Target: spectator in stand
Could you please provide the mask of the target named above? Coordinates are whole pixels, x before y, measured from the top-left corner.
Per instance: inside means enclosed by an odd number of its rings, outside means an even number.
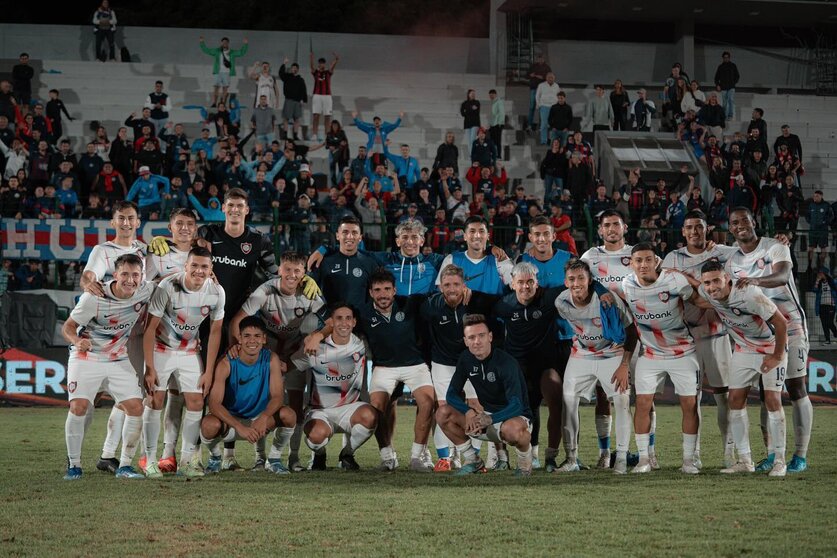
[[[782,144],[779,146],[779,150],[775,163],[779,169],[781,175],[793,174],[796,181],[796,176],[800,171],[804,172],[802,168],[801,161],[790,153],[787,145]]]
[[[493,243],[497,246],[505,251],[512,259],[516,255],[520,248],[520,242],[523,235],[523,222],[520,215],[516,211],[516,204],[513,200],[508,199],[497,208],[497,213],[493,220],[494,227],[493,232]]]
[[[367,157],[365,167],[365,174],[369,181],[373,186],[377,182],[381,184],[382,192],[394,192],[394,182],[398,183],[397,176],[395,182],[387,172],[386,166],[382,163],[375,165],[375,169],[373,173],[372,168],[371,159]]]
[[[669,195],[669,199],[661,225],[668,228],[667,240],[667,244],[670,248],[681,247],[682,243],[682,237],[681,230],[685,221],[685,216],[687,211],[686,205],[678,192],[672,190]]]
[[[229,38],[222,37],[219,47],[213,48],[207,47],[203,36],[199,36],[200,49],[206,54],[214,58],[213,65],[212,74],[215,78],[213,90],[211,108],[215,108],[221,102],[227,103],[232,78],[236,76],[236,59],[245,55],[248,49],[248,42],[247,38],[243,38],[243,46],[238,50],[231,50],[229,44]]]
[[[707,213],[708,208],[702,196],[701,188],[698,186],[693,186],[690,191],[686,205],[686,211],[687,213],[694,210],[699,210],[705,214]]]
[[[39,102],[34,105],[32,126],[33,130],[38,130],[41,134],[41,138],[45,139],[51,145],[55,144],[53,131],[51,124],[44,114],[44,106]]]
[[[146,166],[141,166],[138,170],[139,176],[133,184],[126,197],[126,201],[132,201],[137,197],[137,204],[139,208],[140,218],[143,220],[148,220],[150,213],[155,212],[159,214],[163,197],[168,197],[170,193],[170,182],[168,178],[156,174],[152,174],[150,168]],[[163,194],[160,193],[160,185],[163,189]]]
[[[590,165],[585,164],[582,160],[580,151],[576,150],[571,153],[564,186],[572,192],[572,197],[578,210],[587,203],[588,197],[593,188],[593,177]],[[575,219],[574,215],[570,216]]]
[[[127,194],[127,187],[124,178],[120,172],[115,169],[112,162],[105,162],[101,171],[95,178],[92,187],[92,191],[96,192],[104,207],[108,209],[113,206],[116,201],[124,199]]]
[[[560,91],[560,85],[555,81],[555,77],[554,73],[550,72],[546,74],[546,80],[540,83],[537,87],[535,100],[539,115],[540,127],[540,145],[547,145],[549,128],[549,114],[551,109],[558,101],[558,94]]]
[[[49,164],[52,153],[50,152],[48,143],[44,140],[37,142],[37,150],[32,153],[29,160],[29,179],[34,183],[45,183],[49,181]]]
[[[104,162],[96,151],[95,143],[87,143],[86,153],[80,157],[78,166],[81,183],[81,195],[83,199],[87,197],[87,195],[92,189],[93,182],[102,170]]]
[[[413,185],[420,180],[421,172],[421,167],[418,160],[410,155],[410,147],[406,144],[401,144],[400,149],[401,155],[397,156],[390,153],[385,144],[384,154],[385,158],[392,163],[402,191],[406,192],[410,200],[415,199],[415,194],[412,190]]]
[[[776,220],[776,225],[778,232],[792,233],[792,244],[795,240],[800,214],[800,206],[804,200],[801,191],[795,184],[792,177],[789,174],[785,179],[784,187],[779,196],[777,202],[780,212],[779,216]]]
[[[46,280],[40,268],[40,262],[36,260],[30,260],[26,263],[19,266],[15,274],[18,284],[18,290],[24,291],[42,289],[46,286]]]
[[[463,118],[463,127],[465,131],[465,141],[469,150],[476,139],[477,134],[480,127],[480,103],[476,98],[476,92],[472,89],[467,90],[466,100],[460,105],[460,113]]]
[[[333,185],[338,184],[338,178],[349,163],[349,148],[347,136],[339,121],[332,120],[329,127],[324,144],[327,150],[328,155],[329,175]]]
[[[128,181],[132,175],[134,150],[132,141],[128,137],[128,130],[125,126],[118,129],[117,137],[111,144],[109,155],[109,159],[113,164],[115,169]]]
[[[588,205],[591,217],[597,222],[599,214],[608,209],[614,209],[614,203],[612,198],[608,196],[606,186],[600,183],[596,186],[595,195],[590,200]]]
[[[27,169],[29,162],[29,158],[30,154],[24,143],[17,138],[12,139],[11,148],[7,147],[5,143],[0,142],[0,150],[6,159],[6,165],[3,177],[8,180],[11,177],[16,176],[19,170]]]
[[[418,194],[417,203],[418,215],[424,223],[428,224],[433,222],[436,208],[434,204],[432,204],[429,198],[429,190],[425,189],[419,189]]]
[[[248,72],[248,76],[252,81],[256,82],[256,91],[253,106],[257,107],[260,101],[261,96],[267,97],[268,106],[272,109],[278,108],[279,91],[276,79],[271,75],[269,62],[256,61]]]
[[[646,201],[642,211],[641,218],[653,223],[657,226],[660,226],[665,212],[665,208],[663,205],[662,197],[658,196],[658,191],[651,189],[646,193]]]
[[[566,101],[566,95],[563,91],[559,91],[556,104],[551,107],[548,118],[548,124],[550,131],[550,138],[559,140],[561,146],[566,146],[568,137],[573,123],[573,115],[572,108]]]
[[[432,187],[430,180],[430,170],[426,167],[421,168],[418,180],[412,184],[411,188],[413,193],[416,197],[416,201],[418,204],[418,199],[422,196],[421,192],[426,191],[428,195],[428,201]],[[432,211],[429,219],[424,220],[425,223],[432,221]]]
[[[11,176],[8,180],[0,189],[0,214],[3,217],[18,219],[24,218],[22,213],[26,196],[26,192],[21,189],[19,179],[15,176]]]
[[[766,176],[760,181],[759,188],[759,204],[762,214],[762,227],[766,229],[770,232],[769,236],[773,236],[775,230],[774,217],[778,213],[777,198],[783,186],[776,165],[769,165]]]
[[[73,170],[69,161],[64,161],[59,164],[59,169],[53,173],[49,182],[58,188],[60,188],[61,182],[64,178],[68,177],[72,179],[73,187],[80,190],[81,185],[79,181],[75,170]]]
[[[568,141],[566,150],[568,158],[573,152],[578,152],[581,160],[590,167],[592,173],[595,175],[592,145],[583,139],[583,135],[581,131],[575,131],[570,141]]]
[[[111,214],[110,209],[104,206],[99,196],[94,192],[89,195],[88,201],[84,206],[81,213],[81,219],[105,219],[107,215]]]
[[[60,202],[55,196],[55,188],[52,184],[45,186],[38,185],[34,188],[31,195],[27,196],[24,201],[23,212],[24,216],[30,218],[42,219],[53,218],[60,215]],[[52,195],[47,197],[46,190],[51,190]]]
[[[132,112],[126,119],[123,125],[130,127],[133,132],[133,136],[134,142],[143,136],[143,128],[148,127],[152,136],[156,134],[155,124],[151,121],[151,108],[144,107],[141,112],[141,117],[137,117],[136,112]]]
[[[755,192],[753,186],[748,182],[743,174],[737,174],[730,180],[731,184],[730,190],[727,194],[727,199],[728,203],[731,208],[742,207],[746,207],[751,210],[753,215],[757,215],[757,207],[758,197]],[[798,221],[798,207],[796,211]]]
[[[752,137],[751,130],[757,129],[759,132],[758,136],[766,145],[767,131],[767,124],[763,117],[764,113],[763,109],[757,107],[753,109],[751,121],[748,124],[747,129],[748,137]]]
[[[135,156],[134,161],[135,173],[138,173],[138,169],[144,166],[150,168],[151,172],[155,174],[162,174],[163,170],[163,157],[158,146],[158,142],[154,141],[147,141],[142,144],[142,148]]]
[[[459,152],[458,148],[455,144],[455,135],[451,130],[445,133],[445,139],[443,143],[439,145],[433,165],[433,171],[437,173],[443,168],[452,167],[458,174],[458,164]]]
[[[75,218],[80,207],[79,198],[78,194],[73,188],[73,178],[68,176],[63,179],[60,184],[60,188],[55,195],[60,201],[61,217],[69,219]]]
[[[722,95],[722,103],[725,110],[725,115],[726,119],[733,119],[735,112],[734,98],[735,88],[740,79],[740,76],[736,64],[731,61],[731,53],[725,50],[722,54],[722,62],[715,71],[714,81],[716,89]]]
[[[631,105],[631,114],[633,115],[635,130],[642,132],[650,131],[651,119],[656,112],[656,107],[654,103],[646,98],[647,93],[645,89],[639,89],[637,92],[638,99]]]
[[[482,190],[478,191],[474,191],[473,200],[469,205],[469,216],[479,216],[485,218],[488,214],[489,203],[486,200],[486,194]]]
[[[690,111],[697,113],[706,103],[706,97],[703,91],[700,90],[698,80],[694,80],[690,82],[688,91],[684,95],[681,107],[684,113]]]
[[[543,53],[538,53],[535,58],[535,62],[530,67],[528,72],[530,97],[529,111],[527,125],[534,134],[535,130],[535,113],[538,106],[537,101],[537,90],[540,84],[546,80],[546,76],[552,71],[548,64],[545,63]]]
[[[312,101],[312,126],[309,139],[313,141],[315,137],[322,143],[324,137],[319,135],[319,117],[323,116],[323,132],[329,129],[332,112],[332,98],[331,79],[335,68],[340,59],[337,53],[332,53],[333,57],[331,64],[327,67],[325,58],[319,58],[316,67],[314,61],[314,54],[312,50],[310,53],[310,66],[314,81]]]
[[[352,115],[354,125],[362,132],[367,134],[366,152],[370,155],[376,153],[383,155],[386,150],[388,135],[400,126],[404,113],[399,113],[398,119],[394,122],[383,122],[379,116],[375,116],[371,124],[363,121],[358,118],[358,113],[353,110]]]
[[[765,138],[758,128],[753,128],[748,131],[748,137],[743,154],[745,159],[751,159],[755,151],[760,151],[763,157],[769,153],[768,147]]]
[[[798,160],[802,160],[802,145],[800,139],[797,135],[791,133],[789,125],[785,124],[781,128],[781,135],[777,137],[774,143],[773,149],[776,156],[778,158],[781,145],[786,145],[786,151],[794,158]]]
[[[466,174],[466,179],[472,186],[472,193],[482,193],[488,200],[492,195],[495,185],[491,177],[491,169],[488,167],[482,167],[479,162],[474,161]]]
[[[679,139],[684,142],[690,144],[696,157],[706,164],[706,160],[704,152],[706,130],[696,121],[694,120],[689,123],[688,127],[683,127],[680,132]]]
[[[488,139],[484,128],[479,128],[476,139],[474,141],[471,148],[471,162],[478,162],[481,166],[488,167],[494,166],[496,159],[496,150],[492,141]]]
[[[564,184],[564,178],[567,172],[568,162],[560,139],[556,138],[552,142],[551,148],[546,154],[541,162],[540,169],[540,176],[544,181],[545,203],[549,203],[555,200],[560,194]]]
[[[614,83],[614,88],[610,95],[610,101],[614,117],[613,120],[613,129],[625,131],[628,130],[628,116],[630,109],[630,101],[628,93],[624,89],[622,81],[618,79]]]
[[[206,127],[201,129],[200,137],[192,144],[191,153],[195,156],[201,149],[212,154],[214,147],[218,141],[218,137],[210,137],[210,129]]]
[[[708,128],[709,132],[716,137],[722,137],[725,124],[724,108],[718,104],[718,100],[717,96],[714,92],[709,94],[708,102],[702,106],[697,112],[697,119],[699,123]]]
[[[94,144],[96,152],[103,161],[107,161],[110,148],[110,141],[108,137],[106,128],[100,125],[96,130],[96,135],[92,142]]]
[[[646,186],[641,177],[641,171],[639,167],[630,170],[627,177],[627,183],[621,186],[620,191],[622,199],[628,203],[630,221],[625,221],[633,228],[638,228],[646,194]]]
[[[53,153],[50,160],[49,170],[52,174],[58,171],[61,163],[66,161],[70,164],[70,168],[74,173],[77,169],[78,165],[78,161],[75,154],[72,151],[70,147],[70,142],[68,139],[64,139],[59,143],[57,152]]]
[[[427,233],[427,238],[426,242],[436,253],[440,253],[445,250],[447,244],[451,237],[451,235],[446,218],[446,212],[442,207],[435,210],[435,218]]]
[[[12,88],[11,82],[7,80],[0,80],[0,116],[5,117],[9,125],[13,128],[16,121],[16,102]]]
[[[614,209],[621,214],[624,223],[630,223],[630,215],[631,217],[630,207],[628,201],[624,199],[622,195],[618,190],[614,190],[611,194],[611,198]]]
[[[368,187],[368,179],[363,177],[358,185],[354,206],[360,217],[363,224],[364,240],[368,250],[380,250],[382,246],[382,224],[386,222],[383,210],[380,206],[378,199],[370,194]]]
[[[288,64],[289,60],[286,56],[283,63],[279,70],[279,76],[283,83],[283,93],[285,97],[282,112],[284,137],[288,138],[288,126],[289,122],[293,122],[293,140],[299,140],[303,114],[302,106],[308,102],[307,86],[303,77],[299,75],[299,66],[295,61],[290,67],[290,72],[286,72],[286,67]]]
[[[750,184],[756,185],[760,184],[761,180],[766,176],[768,168],[768,163],[763,157],[763,153],[761,149],[756,146],[749,155],[744,164],[745,172],[745,176]]]
[[[467,200],[464,198],[461,185],[452,185],[452,191],[445,182],[444,185],[444,190],[443,194],[445,203],[447,219],[448,223],[463,225],[468,216],[469,209]]]
[[[669,130],[674,130],[675,119],[678,114],[682,114],[681,110],[680,103],[685,92],[685,81],[684,77],[681,73],[681,66],[678,62],[672,66],[670,76],[666,78],[663,90],[664,103],[663,108],[664,118],[664,122]]]
[[[827,267],[820,267],[817,272],[816,279],[813,290],[815,293],[815,313],[820,319],[823,331],[824,339],[823,345],[830,345],[832,332],[837,337],[837,325],[835,325],[835,301],[837,301],[837,281],[830,275]]]
[[[290,223],[289,237],[291,248],[302,254],[307,254],[311,252],[311,223],[313,223],[315,218],[310,208],[310,199],[305,193],[298,195],[297,204],[288,214],[287,219]]]
[[[13,139],[15,135],[14,131],[10,127],[8,118],[4,116],[0,115],[0,140],[6,147],[10,147]],[[0,158],[0,171],[2,171],[2,158]]]
[[[571,253],[576,256],[578,256],[577,246],[570,230],[572,227],[572,220],[570,216],[564,213],[563,208],[560,203],[552,203],[550,207],[550,221],[555,231],[555,240],[559,243],[559,247]]]
[[[94,27],[96,58],[102,62],[106,62],[107,60],[116,61],[115,54],[115,33],[117,22],[115,11],[110,8],[109,4],[109,0],[101,0],[101,3],[94,13],[92,21]],[[106,54],[102,48],[105,41],[108,41],[108,51]]]
[[[489,131],[489,136],[495,147],[496,153],[494,158],[503,159],[502,148],[502,131],[505,125],[505,119],[506,117],[504,100],[498,96],[495,89],[489,90],[489,98],[491,101],[491,117]]]
[[[823,194],[822,190],[816,190],[808,204],[806,219],[809,225],[808,246],[808,271],[810,275],[814,260],[813,253],[817,253],[816,264],[817,268],[827,267],[829,240],[829,227],[834,217],[830,204],[823,199]]]
[[[268,146],[275,140],[275,136],[276,116],[274,110],[269,104],[268,97],[262,94],[259,98],[258,105],[254,108],[251,117],[251,126],[255,133],[257,144]]]
[[[158,79],[155,83],[154,91],[149,94],[146,99],[143,107],[149,109],[149,118],[153,125],[156,134],[162,135],[168,120],[171,107],[168,94],[163,92],[163,82]]]

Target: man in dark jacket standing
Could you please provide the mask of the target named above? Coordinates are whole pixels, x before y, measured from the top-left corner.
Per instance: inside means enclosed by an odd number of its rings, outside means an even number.
[[[573,122],[573,114],[571,106],[566,103],[566,94],[562,91],[557,94],[558,102],[551,107],[548,118],[548,122],[551,133],[551,139],[558,138],[561,142],[561,146],[565,146]]]
[[[722,62],[716,70],[714,81],[716,86],[716,90],[721,93],[722,103],[725,109],[725,113],[726,119],[733,119],[734,115],[734,99],[735,87],[740,79],[740,76],[736,64],[732,62],[730,52],[724,51],[722,54]]]
[[[14,93],[19,104],[29,106],[31,98],[31,82],[34,76],[34,70],[29,64],[29,55],[25,52],[20,54],[19,60],[19,64],[15,65],[12,70],[13,84]]]
[[[290,72],[286,72],[286,66],[290,60],[286,57],[282,65],[279,70],[279,76],[283,83],[283,91],[285,99],[282,111],[283,121],[283,130],[285,137],[287,137],[289,121],[293,121],[293,136],[294,140],[299,139],[299,133],[302,122],[302,105],[308,102],[308,98],[306,84],[303,77],[299,75],[299,64],[293,63],[290,68]]]

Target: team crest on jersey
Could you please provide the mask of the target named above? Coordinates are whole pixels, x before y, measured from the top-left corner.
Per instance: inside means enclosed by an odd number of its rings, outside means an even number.
[[[759,258],[759,259],[756,263],[757,267],[760,269],[764,269],[766,264],[764,258]]]
[[[542,315],[542,312],[539,310],[535,310],[533,313],[533,319],[540,319]]]
[[[200,312],[202,316],[206,316],[209,314],[210,310],[210,306],[206,305],[205,305],[201,307]]]
[[[736,316],[740,316],[742,313],[740,309],[736,308],[732,308],[731,310]]]
[[[137,302],[133,307],[134,311],[136,312],[140,312],[144,306],[145,304],[142,302]]]
[[[666,303],[668,302],[670,298],[670,294],[668,291],[664,291],[659,293],[658,296],[661,301],[661,302]]]
[[[591,321],[595,327],[600,327],[602,326],[602,322],[601,318],[597,317],[593,317]]]
[[[297,318],[302,317],[304,313],[304,308],[300,307],[296,307],[294,310],[294,313]]]
[[[401,311],[400,311],[395,314],[395,320],[398,322],[403,322],[405,318],[405,314]]]
[[[358,278],[362,276],[363,272],[362,269],[358,268],[356,268],[352,270],[352,272],[353,276],[358,277]]]
[[[248,242],[245,242],[240,245],[241,250],[245,255],[250,253],[252,249],[252,244]]]
[[[631,260],[629,256],[624,256],[621,258],[621,262],[623,266],[627,266],[631,264],[630,263]]]
[[[69,382],[68,387],[68,392],[70,393],[74,393],[77,388],[77,382],[75,381],[71,381],[73,382]]]
[[[362,358],[360,353],[359,352],[355,352],[352,354],[352,358],[355,363],[359,362],[361,358]]]
[[[496,377],[493,371],[489,371],[486,375],[486,377],[487,381],[492,382],[496,381]]]

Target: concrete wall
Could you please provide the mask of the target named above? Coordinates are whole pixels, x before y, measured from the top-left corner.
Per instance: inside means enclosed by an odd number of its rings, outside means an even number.
[[[580,83],[589,84],[600,82],[611,84],[617,77],[627,84],[661,84],[670,73],[671,64],[679,60],[677,45],[668,44],[603,42],[555,41],[541,45],[548,57],[548,62],[555,72],[559,83]],[[813,66],[789,60],[785,57],[813,60],[813,54],[801,49],[758,49],[758,52],[744,48],[734,48],[710,45],[695,44],[695,68],[685,68],[690,77],[704,83],[711,83],[723,50],[730,50],[741,75],[740,86],[813,88]]]
[[[258,60],[268,60],[278,67],[284,56],[306,64],[310,45],[314,46],[315,55],[331,59],[331,52],[335,50],[341,57],[340,67],[359,70],[374,70],[431,71],[449,73],[490,73],[489,39],[392,36],[383,35],[340,34],[170,28],[126,27],[117,27],[116,46],[128,46],[134,61],[142,62],[195,63],[210,61],[198,48],[199,36],[204,35],[209,46],[216,46],[222,36],[229,36],[232,48],[239,48],[244,37],[250,40],[249,52],[242,60],[249,65]],[[93,26],[78,26],[2,24],[0,28],[0,58],[17,58],[20,52],[28,51],[33,59],[80,60],[94,60],[94,44]]]

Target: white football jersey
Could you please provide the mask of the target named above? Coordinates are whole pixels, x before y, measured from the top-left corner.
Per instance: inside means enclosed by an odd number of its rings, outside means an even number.
[[[685,322],[684,301],[688,300],[694,292],[687,279],[677,272],[663,270],[656,281],[651,286],[642,286],[634,274],[625,278],[622,283],[622,289],[634,319],[642,345],[642,356],[652,359],[672,359],[691,354],[695,351],[694,341]]]
[[[606,359],[622,355],[624,351],[623,345],[616,345],[604,337],[603,333],[599,296],[594,292],[591,301],[584,307],[577,307],[573,301],[570,290],[566,290],[560,294],[555,303],[559,315],[570,323],[574,331],[573,344],[571,357],[592,360]],[[616,297],[614,302],[623,326],[629,326],[633,320],[622,300]]]
[[[726,267],[729,274],[735,279],[747,277],[758,277],[768,275],[773,272],[773,265],[780,262],[792,263],[789,248],[778,241],[770,238],[762,237],[757,246],[752,252],[746,254],[738,247],[727,262]],[[794,277],[784,286],[776,288],[762,288],[763,293],[774,302],[788,322],[788,338],[799,337],[807,341],[808,337],[806,320],[797,291]]]
[[[161,318],[156,334],[156,351],[173,350],[195,352],[199,351],[199,326],[207,318],[213,321],[224,319],[225,292],[222,286],[208,278],[199,291],[189,291],[185,285],[185,271],[163,279],[152,297],[149,307],[149,313],[153,316]]]
[[[170,246],[169,252],[162,256],[149,253],[146,262],[146,280],[152,281],[158,278],[164,278],[171,274],[178,273],[185,271],[185,266],[189,251],[180,251],[174,246]]]
[[[93,272],[97,279],[103,282],[112,279],[115,268],[115,261],[121,256],[125,254],[134,254],[140,257],[143,262],[143,274],[146,273],[146,265],[147,245],[139,240],[133,240],[130,247],[123,247],[118,245],[113,241],[108,241],[93,248],[83,271],[89,271]]]
[[[623,279],[633,273],[631,266],[631,254],[632,246],[626,244],[622,249],[613,252],[606,250],[604,246],[590,248],[579,258],[586,262],[590,267],[593,278],[611,290],[618,293]]]
[[[71,319],[79,325],[78,335],[91,341],[91,350],[79,353],[73,345],[69,351],[75,358],[103,362],[124,360],[128,358],[128,342],[132,329],[144,322],[149,302],[155,289],[155,283],[143,282],[131,298],[121,299],[114,296],[112,289],[115,282],[109,281],[104,284],[105,297],[98,297],[84,292],[70,315]]]
[[[312,372],[312,378],[310,398],[310,407],[315,408],[332,408],[347,405],[360,400],[363,386],[363,379],[366,372],[366,349],[364,343],[356,336],[352,334],[349,341],[346,345],[336,345],[330,335],[320,345],[320,349],[317,355],[308,357],[308,362]]]
[[[774,333],[768,321],[777,310],[777,306],[757,287],[751,285],[741,289],[733,286],[729,296],[726,300],[720,301],[712,299],[701,286],[698,293],[711,303],[720,318],[726,326],[735,343],[735,352],[766,354],[774,353],[775,345],[775,338]]]

